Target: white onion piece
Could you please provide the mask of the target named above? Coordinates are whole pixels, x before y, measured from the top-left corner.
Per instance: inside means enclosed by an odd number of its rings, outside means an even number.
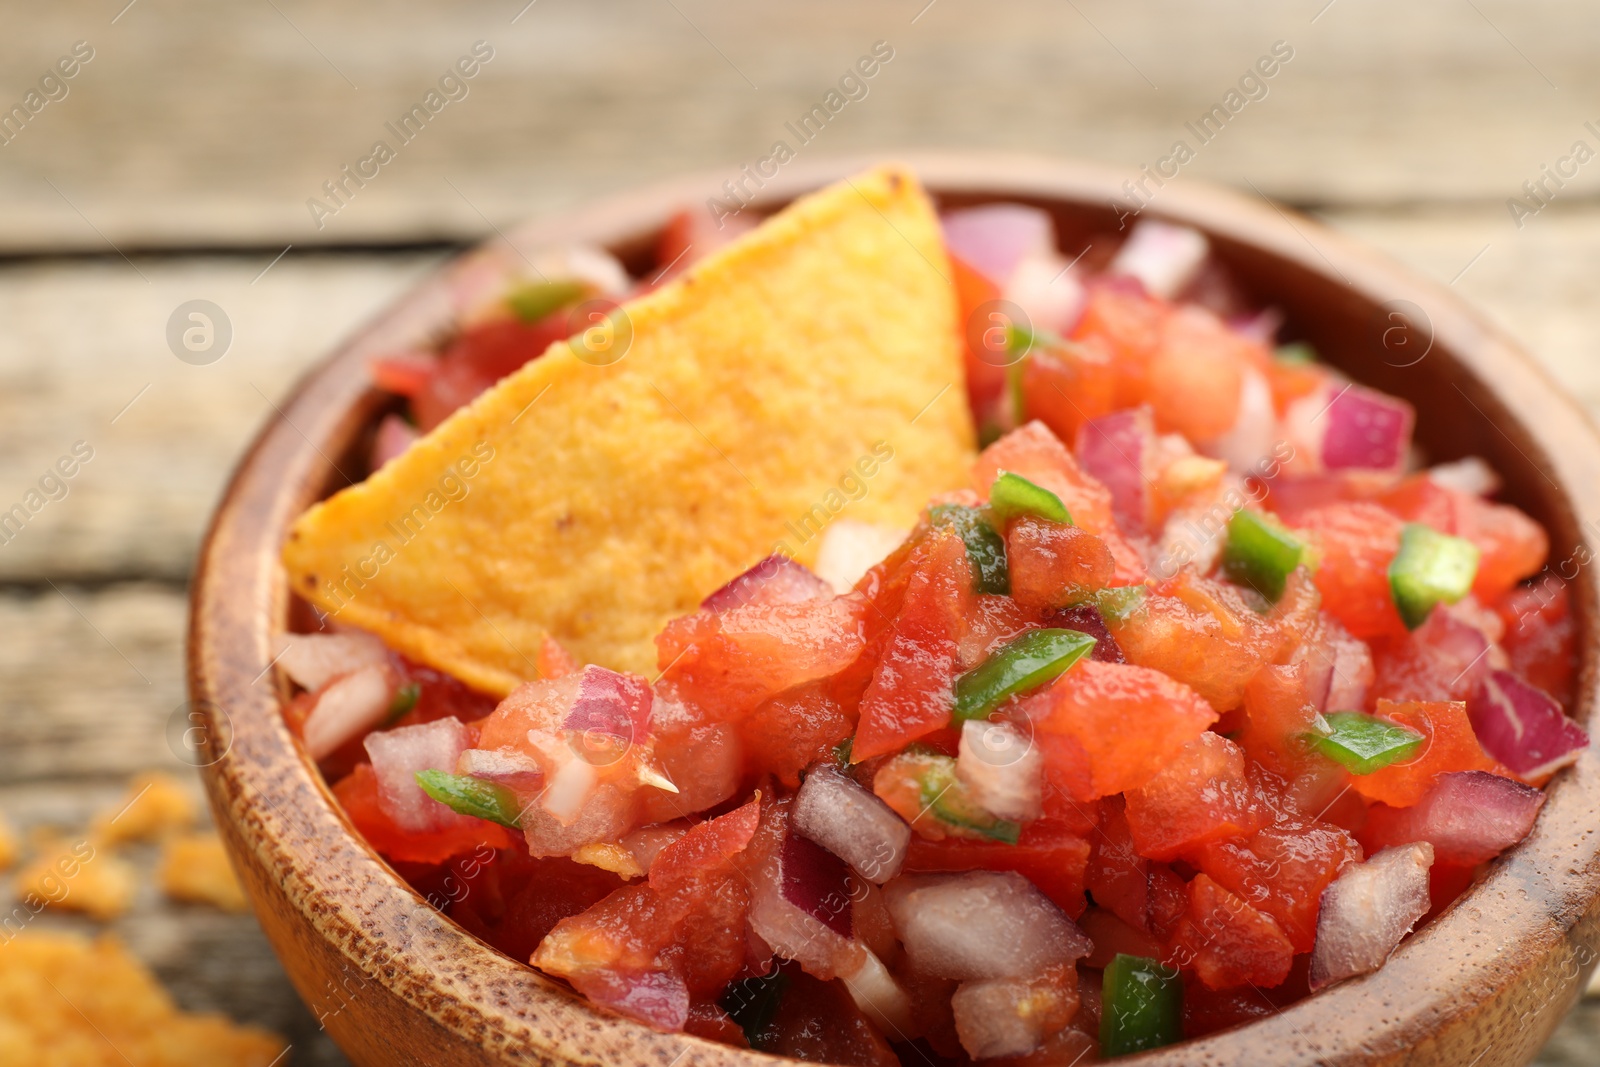
[[[963,1047],[974,1060],[1024,1055],[1033,1051],[1069,1021],[1079,1005],[1077,990],[1052,983],[1013,979],[990,979],[962,983],[952,996],[951,1003],[957,1035]]]
[[[1046,253],[1031,254],[1018,263],[1002,292],[1003,297],[1018,305],[1027,315],[1033,328],[1064,334],[1076,324],[1086,302],[1086,292],[1082,284],[1068,268],[1068,262],[1052,250]]]
[[[1092,944],[1061,910],[1019,873],[998,871],[971,871],[963,873],[902,876],[884,888],[892,919],[914,967],[927,974],[958,980],[1032,976],[1051,966],[1070,963],[1091,953]]]
[[[317,693],[316,702],[303,724],[302,735],[305,746],[314,760],[322,760],[346,743],[382,723],[388,715],[393,696],[393,686],[390,673],[385,665],[370,665],[339,677]]]
[[[599,776],[596,768],[585,760],[573,756],[556,769],[549,777],[548,784],[540,798],[540,806],[563,825],[571,825],[575,822],[597,785]]]
[[[460,757],[467,747],[467,731],[458,719],[451,717],[421,724],[369,734],[364,742],[377,781],[379,806],[390,819],[404,829],[420,832],[444,829],[467,818],[428,796],[416,781],[416,775],[425,769],[454,773]]]
[[[897,1041],[907,1041],[916,1036],[910,998],[875,954],[870,949],[864,949],[864,960],[856,971],[840,976],[857,1005],[882,1033]]]
[[[903,530],[842,517],[830,524],[824,532],[816,560],[815,572],[839,594],[847,594],[862,577],[903,543],[907,535]]]
[[[828,763],[813,767],[800,787],[791,810],[791,825],[796,832],[833,853],[871,881],[880,885],[900,873],[911,838],[911,828],[885,802]]]
[[[301,634],[289,633],[282,634],[282,648],[276,662],[296,684],[309,691],[320,689],[336,676],[387,662],[387,651],[382,641],[374,635],[359,631],[346,631],[335,633]]]
[[[1210,456],[1223,460],[1236,472],[1247,473],[1258,467],[1262,460],[1269,457],[1277,435],[1277,420],[1270,386],[1262,373],[1252,367],[1245,367],[1241,377],[1238,416],[1232,428],[1224,434],[1201,445],[1201,451]]]
[[[1196,230],[1148,218],[1137,224],[1110,264],[1108,273],[1138,278],[1150,294],[1165,299],[1172,299],[1195,279],[1209,251],[1209,245],[1205,237]]]
[[[1008,722],[969,720],[963,724],[956,767],[957,778],[980,807],[1003,819],[1024,821],[1036,818],[1042,813],[1042,755],[1029,739]]]
[[[1429,843],[1420,842],[1379,852],[1365,862],[1348,867],[1322,894],[1315,945],[1310,966],[1310,986],[1313,990],[1378,969],[1430,907],[1429,874],[1435,852]]]
[[[1469,456],[1452,462],[1435,465],[1426,471],[1427,477],[1437,485],[1478,496],[1489,497],[1501,488],[1501,480],[1497,473],[1485,460],[1477,456]]]

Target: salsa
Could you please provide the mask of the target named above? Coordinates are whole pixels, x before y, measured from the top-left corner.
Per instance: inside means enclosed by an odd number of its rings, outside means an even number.
[[[1063,1063],[1154,1048],[1244,1022],[1374,968],[1533,827],[1547,783],[1588,741],[1570,718],[1574,631],[1563,586],[1541,576],[1549,544],[1538,522],[1493,498],[1499,481],[1480,459],[1426,466],[1410,437],[1416,414],[1408,403],[1349,381],[1302,343],[1279,345],[1277,314],[1254,308],[1198,233],[1144,221],[1125,242],[1102,236],[1079,268],[1065,262],[1045,212],[1001,203],[946,214],[946,241],[967,330],[967,397],[986,442],[968,483],[930,500],[915,528],[890,538],[841,520],[827,529],[817,571],[779,553],[755,563],[660,632],[651,676],[580,663],[551,639],[536,653],[538,677],[497,700],[351,629],[291,638],[281,664],[303,690],[286,712],[354,825],[407,879],[467,930],[609,1009],[657,1027],[803,1059],[850,1064],[941,1062]],[[377,382],[408,400],[378,431],[373,468],[566,332],[576,304],[640,287],[596,250],[535,285],[511,282],[505,263],[470,275],[454,336],[376,364]],[[657,271],[679,273],[723,238],[686,212],[664,236]]]

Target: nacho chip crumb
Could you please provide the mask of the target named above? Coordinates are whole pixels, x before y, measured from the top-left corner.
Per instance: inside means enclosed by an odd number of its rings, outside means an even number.
[[[190,1015],[179,1011],[151,973],[112,937],[94,940],[32,929],[0,946],[4,961],[0,969],[0,1063],[37,1065],[68,1064],[80,1067],[267,1067],[288,1063],[283,1040],[261,1029],[236,1025],[220,1015]]]
[[[132,902],[137,886],[136,871],[128,864],[83,839],[72,844],[60,839],[44,844],[37,856],[18,872],[14,887],[15,897],[35,913],[47,906],[82,912],[101,921],[108,921],[122,915]]]
[[[193,797],[179,780],[166,772],[152,772],[135,777],[124,797],[113,806],[97,814],[93,822],[94,839],[107,844],[153,840],[190,827],[195,820],[196,806]]]
[[[20,853],[20,846],[17,834],[13,827],[6,821],[0,818],[0,871],[10,870],[16,863]]]
[[[187,835],[169,840],[163,847],[159,878],[160,885],[168,897],[181,902],[210,904],[225,911],[241,913],[247,910],[247,902],[218,835],[213,832]]]

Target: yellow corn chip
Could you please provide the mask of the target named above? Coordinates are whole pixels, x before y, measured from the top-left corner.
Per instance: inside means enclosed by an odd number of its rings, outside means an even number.
[[[584,661],[643,672],[655,666],[654,636],[667,620],[693,609],[705,595],[776,549],[809,563],[834,516],[909,529],[930,495],[965,483],[975,437],[966,404],[955,298],[936,214],[909,172],[883,167],[801,199],[741,239],[506,378],[369,478],[309,510],[293,527],[283,554],[295,589],[341,621],[375,632],[399,651],[498,694],[538,675],[533,664],[543,636],[551,635]]]

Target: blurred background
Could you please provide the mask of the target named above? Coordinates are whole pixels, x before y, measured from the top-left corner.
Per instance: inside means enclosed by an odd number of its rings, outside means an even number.
[[[1593,287],[1600,256],[1600,5],[1544,0],[1286,0],[1197,4],[1168,0],[810,0],[484,0],[427,4],[245,0],[203,4],[178,0],[11,0],[0,42],[0,508],[20,503],[80,441],[93,453],[0,548],[0,809],[18,829],[85,824],[141,770],[166,767],[193,783],[170,725],[181,718],[186,581],[208,515],[235,460],[299,375],[345,335],[455,250],[526,217],[688,171],[737,171],[784,139],[804,158],[927,148],[1093,158],[1138,177],[1230,92],[1263,55],[1290,55],[1173,180],[1216,182],[1308,212],[1462,293],[1523,343],[1592,411],[1600,410],[1600,304]],[[343,1063],[288,986],[250,917],[171,903],[149,886],[112,928],[189,1009],[219,1010],[286,1035],[296,1064]],[[876,46],[893,52],[867,86],[803,147],[788,129]],[[1579,1005],[1540,1062],[1600,1063],[1600,1000]],[[177,308],[199,299],[222,312],[208,360],[180,360],[168,329]],[[407,140],[390,131],[464,55],[479,61]],[[382,139],[396,150],[361,186],[344,178]]]

